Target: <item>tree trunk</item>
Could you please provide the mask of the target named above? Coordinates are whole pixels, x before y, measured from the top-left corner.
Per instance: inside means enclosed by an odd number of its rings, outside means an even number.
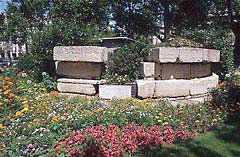
[[[163,2],[164,12],[164,35],[165,37],[163,38],[168,39],[170,35],[170,26],[171,28],[170,19],[170,7],[169,9],[170,5],[170,2],[167,0]]]

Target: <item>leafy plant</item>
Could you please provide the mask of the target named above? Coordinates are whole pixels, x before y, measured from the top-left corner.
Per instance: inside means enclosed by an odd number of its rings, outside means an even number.
[[[106,66],[106,72],[104,76],[106,79],[108,83],[119,84],[131,83],[132,82],[136,79],[140,77],[139,65],[142,60],[144,59],[142,58],[148,54],[148,52],[147,45],[146,45],[141,42],[137,42],[132,44],[126,45],[120,48],[109,54],[109,58],[108,62]]]
[[[196,42],[193,40],[188,39],[183,37],[178,36],[175,36],[171,37],[165,41],[160,44],[160,46],[171,47],[192,47],[196,48],[203,47],[203,45],[197,42]]]
[[[44,70],[44,64],[51,59],[51,56],[46,55],[34,54],[27,54],[19,58],[17,62],[16,67],[19,71],[23,71],[30,75],[31,76],[36,80],[41,81],[42,79],[42,73]]]

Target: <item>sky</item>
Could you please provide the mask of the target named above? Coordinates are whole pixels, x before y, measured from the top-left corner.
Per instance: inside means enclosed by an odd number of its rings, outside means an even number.
[[[9,0],[0,0],[1,1],[0,4],[0,11],[1,13],[4,12],[5,7],[6,9],[7,1],[11,1]]]

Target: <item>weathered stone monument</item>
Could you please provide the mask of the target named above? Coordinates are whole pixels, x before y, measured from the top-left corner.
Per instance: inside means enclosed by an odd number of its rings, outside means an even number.
[[[179,98],[186,99],[206,96],[210,89],[216,87],[218,83],[218,76],[211,71],[211,64],[220,61],[220,51],[211,49],[193,48],[181,48],[159,47],[151,50],[148,56],[144,58],[144,62],[141,62],[139,69],[140,68],[143,79],[135,81],[137,88],[135,95],[140,98]],[[113,50],[112,48],[94,46],[58,46],[54,48],[54,55],[53,57],[56,63],[56,71],[59,76],[57,88],[60,92],[67,93],[76,93],[86,95],[95,95],[99,93],[99,85],[107,83],[106,81],[100,78],[105,70],[104,68],[108,58],[108,53]],[[107,95],[100,97],[107,98],[112,98],[111,89],[105,87],[100,90],[106,90]],[[114,91],[114,93],[122,93],[122,97],[128,97],[134,94],[118,92]]]
[[[216,50],[209,49],[195,48],[177,48],[163,47],[159,47],[151,50],[149,54],[141,64],[140,66],[142,74],[144,78],[143,80],[137,80],[137,96],[141,98],[148,98],[171,97],[183,97],[181,98],[201,97],[207,94],[211,88],[215,87],[218,83],[218,76],[211,71],[211,63],[220,62],[220,51]]]

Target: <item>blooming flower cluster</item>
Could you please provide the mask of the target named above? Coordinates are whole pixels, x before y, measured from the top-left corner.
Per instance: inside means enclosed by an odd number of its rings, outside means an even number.
[[[164,143],[168,144],[172,143],[176,140],[180,139],[187,138],[187,137],[183,129],[176,132],[173,131],[171,127],[167,125],[163,127],[163,131],[162,133],[157,125],[153,126],[149,129],[144,126],[138,126],[133,123],[129,123],[121,129],[114,125],[109,125],[107,128],[102,125],[95,126],[91,127],[87,127],[84,131],[73,131],[70,135],[59,141],[55,145],[55,154],[60,156],[60,153],[67,154],[74,156],[80,156],[78,155],[87,156],[96,156],[98,155],[106,157],[119,156],[126,153],[131,154],[146,150],[153,150],[154,148],[158,148],[164,144]]]

